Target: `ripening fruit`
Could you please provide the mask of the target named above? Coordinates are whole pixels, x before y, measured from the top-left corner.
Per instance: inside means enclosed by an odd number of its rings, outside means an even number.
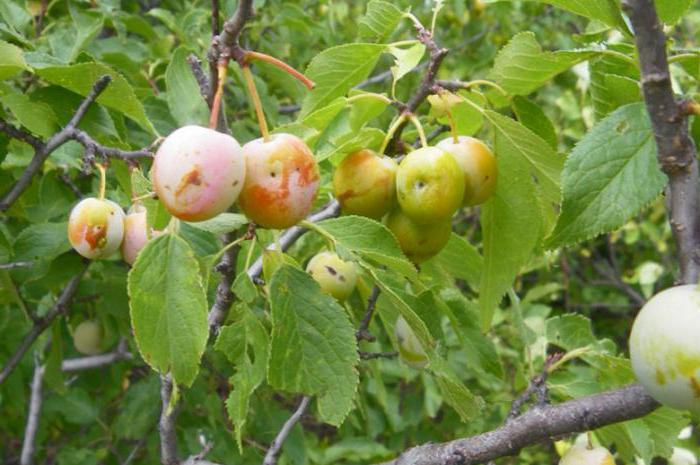
[[[399,346],[399,356],[402,361],[408,365],[416,369],[423,369],[428,363],[428,357],[417,337],[403,317],[399,316],[395,325],[395,333]]]
[[[464,177],[461,169],[454,157],[442,149],[434,147],[425,147],[409,153],[401,162],[397,171],[397,194],[399,204],[404,213],[417,223],[428,224],[448,220],[461,205],[464,193]]]
[[[457,142],[451,137],[441,141],[436,146],[453,155],[465,174],[465,185],[463,205],[468,206],[478,205],[486,201],[494,192],[497,180],[497,166],[495,157],[487,145],[478,139],[466,136],[459,136]]]
[[[379,220],[394,206],[396,194],[395,182],[397,167],[396,162],[391,158],[378,156],[373,150],[364,149],[353,153],[346,157],[336,170],[333,177],[334,194],[341,206],[343,213],[348,214],[360,215]]]
[[[92,259],[105,258],[118,250],[124,237],[124,213],[121,207],[111,200],[102,200],[95,198],[85,198],[72,209],[68,223],[68,237],[72,246],[78,253],[87,258]]]
[[[629,342],[630,356],[634,372],[638,380],[658,402],[674,408],[700,413],[700,292],[696,284],[673,287],[658,293],[643,306],[636,318],[631,333]]]
[[[337,254],[325,251],[317,254],[309,261],[306,270],[320,286],[323,292],[332,296],[340,301],[347,299],[354,290],[357,280],[357,275],[355,267],[353,263],[344,261],[339,258]]]
[[[432,224],[418,224],[408,217],[402,211],[397,209],[390,213],[386,218],[385,223],[388,228],[395,236],[403,252],[412,262],[417,264],[425,261],[439,253],[449,240],[451,232],[451,221],[449,218],[445,220],[436,222]]]
[[[152,230],[150,235],[148,234],[147,211],[141,204],[135,204],[129,210],[125,218],[124,225],[125,230],[124,235],[124,239],[121,245],[122,257],[128,264],[133,265],[140,251],[144,248],[150,237],[154,237],[162,233],[161,232]]]
[[[606,448],[600,447],[590,447],[585,444],[575,444],[560,460],[559,465],[615,465],[614,458]]]
[[[186,221],[201,221],[206,220],[226,211],[236,200],[243,186],[246,174],[246,168],[242,150],[239,144],[233,137],[207,128],[196,126],[184,126],[171,133],[160,146],[155,156],[151,176],[154,188],[160,200],[172,215]]]
[[[92,320],[87,320],[80,323],[73,331],[73,340],[74,346],[78,352],[87,355],[95,355],[101,352],[102,335],[103,336],[101,325],[97,322]]]
[[[319,185],[319,170],[312,152],[302,140],[290,134],[272,134],[267,142],[260,138],[247,143],[243,148],[246,162],[247,172],[244,186],[239,199],[239,205],[247,217],[259,225],[268,228],[281,229],[290,227],[306,217],[311,212]]]

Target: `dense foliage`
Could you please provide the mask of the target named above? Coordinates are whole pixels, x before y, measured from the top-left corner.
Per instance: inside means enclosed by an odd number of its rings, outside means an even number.
[[[633,383],[627,341],[634,316],[649,297],[678,281],[678,261],[662,193],[668,180],[657,161],[657,149],[640,88],[640,74],[631,26],[615,0],[387,2],[257,0],[240,37],[240,46],[281,59],[316,83],[311,91],[291,75],[266,62],[252,61],[254,80],[271,133],[292,133],[309,145],[319,167],[319,190],[312,211],[333,208],[333,173],[349,154],[367,148],[398,158],[421,144],[422,129],[432,144],[455,133],[483,139],[497,158],[498,179],[493,196],[481,206],[461,206],[461,184],[447,244],[433,257],[415,259],[379,219],[333,213],[301,224],[307,233],[287,243],[283,231],[252,227],[237,205],[207,221],[177,221],[152,194],[151,157],[165,136],[185,125],[209,126],[213,93],[192,69],[210,73],[207,57],[212,41],[212,4],[204,1],[164,0],[3,0],[0,4],[0,190],[0,365],[6,367],[28,333],[40,333],[14,370],[0,380],[0,461],[18,464],[26,432],[33,378],[43,384],[33,460],[57,465],[155,463],[161,460],[160,410],[176,416],[177,448],[182,458],[207,450],[206,459],[221,463],[261,463],[270,443],[305,395],[311,405],[285,441],[280,461],[286,464],[378,463],[395,457],[410,446],[479,434],[505,424],[513,401],[544,371],[550,400],[557,403]],[[131,267],[118,252],[100,260],[86,260],[73,250],[67,231],[70,212],[82,197],[99,197],[100,190],[126,212],[137,200],[146,213],[144,228],[156,231]],[[663,407],[647,416],[595,430],[591,440],[612,450],[619,464],[670,457],[677,446],[700,455],[699,433],[678,435],[699,416]],[[655,0],[666,29],[674,89],[679,96],[695,97],[700,79],[700,7],[691,0]],[[223,86],[222,126],[242,145],[261,136],[241,67],[232,59]],[[324,293],[306,269],[310,259],[326,249],[337,253],[331,260],[353,262],[354,292]],[[449,51],[413,112],[420,124],[401,126],[397,142],[386,135],[416,95],[435,61],[431,44]],[[530,447],[497,463],[555,463],[574,437]],[[105,74],[111,76],[70,137],[47,150]],[[114,361],[92,370],[72,370],[67,362],[97,353],[114,354]],[[5,205],[6,196],[42,152],[46,159],[16,200]],[[220,22],[236,13],[236,2],[221,2]],[[225,320],[211,329],[211,313],[223,306]],[[434,35],[417,41],[414,19]],[[694,117],[691,135],[700,144],[700,117]],[[409,331],[413,350],[398,345]],[[234,297],[222,304],[221,286]],[[164,395],[160,385],[175,387]]]

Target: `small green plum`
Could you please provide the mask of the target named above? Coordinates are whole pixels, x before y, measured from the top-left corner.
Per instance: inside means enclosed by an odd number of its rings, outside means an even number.
[[[124,213],[122,208],[113,201],[94,198],[84,198],[71,211],[68,223],[68,236],[70,244],[81,255],[90,259],[96,259],[108,257],[118,250],[124,237]]]
[[[395,184],[397,165],[394,160],[386,156],[380,157],[373,150],[363,149],[348,155],[340,164],[334,172],[333,181],[334,193],[340,204],[343,213],[347,214],[364,216],[378,220],[382,218],[394,205],[396,196],[396,189]]]
[[[101,347],[103,336],[102,326],[98,322],[91,320],[87,320],[80,323],[73,331],[73,340],[74,346],[78,352],[87,355],[95,355],[102,352]]]
[[[425,147],[409,153],[400,163],[397,172],[396,183],[398,202],[403,212],[414,221],[421,224],[432,224],[449,219],[462,204],[465,188],[465,178],[461,169],[454,156],[437,147]]]
[[[605,447],[591,447],[585,444],[574,444],[564,455],[559,462],[559,465],[615,465],[614,459],[610,452]]]
[[[439,142],[436,146],[452,154],[462,169],[465,177],[465,187],[463,203],[467,207],[481,204],[490,198],[495,189],[497,180],[497,165],[495,156],[486,144],[477,138],[465,136],[459,136],[456,141],[451,137]]]
[[[428,356],[417,337],[403,317],[399,316],[395,324],[395,333],[399,346],[399,357],[404,363],[415,369],[423,369],[428,363]]]
[[[630,358],[636,378],[657,401],[669,407],[700,413],[700,291],[696,284],[672,287],[660,292],[651,298],[640,310],[634,322],[629,341]]]
[[[447,219],[430,224],[419,224],[415,222],[400,210],[396,209],[389,214],[385,219],[385,223],[387,227],[395,236],[403,252],[413,263],[418,264],[423,262],[431,258],[440,252],[449,240],[451,233],[451,220]]]
[[[343,301],[349,297],[355,288],[357,280],[357,274],[354,263],[345,261],[339,258],[337,254],[327,251],[319,253],[312,258],[307,265],[306,270],[320,286],[323,292],[332,296],[338,300]]]

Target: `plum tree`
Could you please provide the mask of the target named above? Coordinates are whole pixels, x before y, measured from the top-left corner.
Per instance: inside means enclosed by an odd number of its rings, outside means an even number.
[[[605,447],[595,447],[585,444],[577,443],[567,451],[561,459],[558,465],[614,465],[615,463],[614,459],[610,452]]]
[[[124,237],[124,213],[121,207],[111,200],[103,200],[91,197],[82,200],[71,211],[68,223],[68,234],[69,242],[76,251],[83,256],[90,259],[97,259],[107,257],[118,250]]]
[[[281,133],[270,135],[268,140],[261,138],[247,143],[243,148],[247,170],[245,183],[238,200],[241,209],[247,217],[259,225],[268,228],[280,229],[292,226],[304,218],[311,212],[319,185],[319,173],[318,166],[311,151],[303,141],[294,135]]]
[[[360,215],[379,220],[394,206],[396,195],[395,181],[396,177],[397,165],[394,160],[386,156],[380,157],[373,150],[363,149],[348,155],[341,163],[335,171],[333,177],[333,183],[334,193],[341,206],[343,213]]]
[[[86,320],[77,325],[73,332],[73,341],[75,349],[79,352],[86,355],[95,355],[101,352],[101,347],[103,336],[102,326],[97,321],[91,320]]]
[[[411,261],[417,264],[425,261],[437,254],[446,245],[449,240],[451,232],[451,222],[449,218],[445,220],[435,222],[431,224],[418,224],[397,208],[389,214],[385,219],[385,223],[388,228],[395,236],[402,250]]]
[[[227,210],[236,200],[243,186],[246,174],[246,167],[241,147],[233,137],[207,128],[196,126],[184,126],[171,133],[160,146],[155,156],[151,176],[154,188],[160,200],[172,215],[185,221],[201,221],[209,219]]]
[[[404,213],[417,223],[426,224],[439,222],[449,219],[461,205],[464,193],[464,177],[461,169],[454,157],[440,148],[432,147],[424,147],[408,154],[401,162],[397,171],[397,193],[399,205]]]
[[[355,288],[357,280],[357,274],[354,263],[342,260],[338,255],[332,252],[325,251],[319,253],[312,258],[307,265],[306,270],[320,286],[322,291],[332,296],[338,300],[342,301],[348,298]]]
[[[657,401],[668,406],[700,413],[700,336],[700,292],[696,284],[673,287],[658,293],[643,306],[634,322],[629,341],[630,356],[634,372],[638,380]]]
[[[486,144],[477,138],[466,136],[459,136],[456,141],[450,137],[439,142],[436,146],[453,155],[464,172],[465,182],[463,205],[468,206],[478,205],[486,201],[494,192],[497,180],[497,168],[496,159],[492,152]]]
[[[428,363],[428,356],[417,337],[403,317],[399,316],[395,324],[395,334],[399,347],[399,356],[401,360],[408,365],[416,369],[423,369]]]
[[[128,211],[124,221],[124,238],[121,247],[122,257],[128,264],[133,265],[139,253],[143,248],[151,237],[161,233],[158,231],[148,231],[147,212],[145,208],[139,204],[134,204]]]

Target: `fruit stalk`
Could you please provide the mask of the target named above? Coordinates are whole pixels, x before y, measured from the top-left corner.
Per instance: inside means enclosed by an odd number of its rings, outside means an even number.
[[[251,61],[256,60],[263,61],[271,64],[286,72],[298,80],[307,87],[307,89],[311,90],[315,87],[315,83],[300,72],[290,66],[286,63],[274,57],[260,52],[250,51],[246,51],[244,55],[244,61],[247,65]]]
[[[228,60],[221,60],[217,66],[218,72],[218,78],[216,91],[212,103],[209,125],[209,129],[216,129],[217,125],[225,81],[227,74],[228,64]]]
[[[242,71],[246,84],[250,98],[255,110],[261,134],[265,142],[270,141],[270,136],[261,101],[255,85],[253,76],[249,66],[247,64],[242,67]]]

